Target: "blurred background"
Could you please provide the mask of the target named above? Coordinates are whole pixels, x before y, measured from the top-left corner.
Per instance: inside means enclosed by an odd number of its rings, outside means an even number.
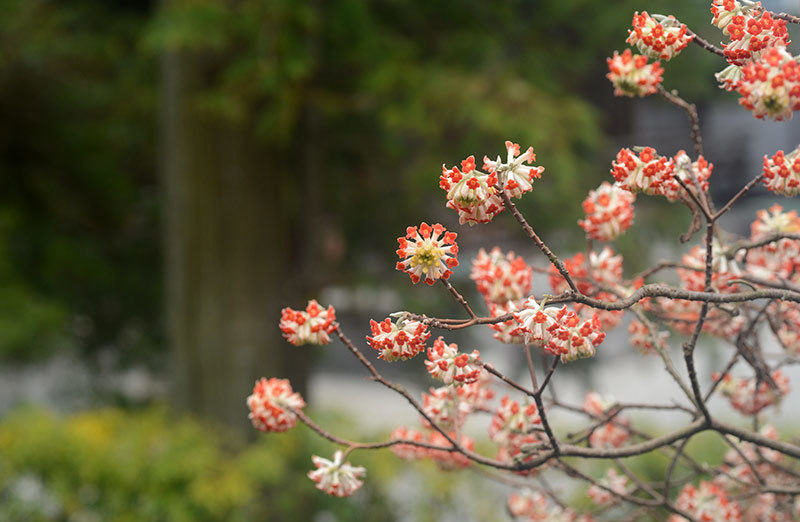
[[[472,481],[399,464],[389,452],[357,456],[371,471],[366,489],[349,502],[328,499],[305,478],[312,453],[331,455],[333,448],[300,427],[282,436],[257,434],[250,428],[244,401],[257,377],[286,377],[307,399],[312,415],[351,438],[384,437],[399,419],[416,422],[400,400],[388,405],[341,346],[292,348],[276,328],[282,306],[301,308],[311,297],[335,306],[344,330],[357,341],[368,333],[368,322],[400,309],[457,317],[459,309],[440,288],[414,287],[394,267],[396,239],[411,224],[438,222],[459,233],[462,265],[453,282],[478,303],[467,273],[478,247],[510,247],[536,265],[546,266],[507,215],[484,227],[459,227],[437,184],[442,162],[452,166],[468,155],[499,155],[506,139],[534,147],[546,173],[519,205],[542,237],[564,258],[586,246],[577,224],[584,195],[609,177],[610,163],[620,146],[651,145],[667,156],[691,147],[685,114],[658,99],[613,99],[605,58],[624,47],[633,10],[673,14],[714,44],[721,41],[705,2],[686,0],[553,1],[263,0],[0,0],[0,461],[0,520],[408,520],[487,519],[466,502]],[[800,138],[798,121],[764,124],[736,105],[736,95],[717,90],[713,74],[725,64],[695,45],[665,66],[665,85],[699,106],[708,159],[716,165],[712,181],[715,201],[723,201],[759,172],[762,155],[795,148]],[[688,228],[689,212],[656,200],[637,205],[636,225],[614,246],[625,255],[627,275],[679,250],[677,235]],[[756,211],[773,201],[759,188],[726,223],[733,232],[746,233]],[[380,369],[422,391],[432,384],[415,363]],[[578,364],[569,372],[596,385],[604,380],[602,371]],[[798,13],[798,1],[764,1],[771,10]],[[481,508],[491,519],[502,513],[502,494]],[[485,343],[487,332],[452,338],[459,343]],[[628,346],[620,346],[605,362],[618,368]],[[501,350],[493,353],[512,370],[516,359]],[[535,292],[547,291],[546,281],[534,279]]]

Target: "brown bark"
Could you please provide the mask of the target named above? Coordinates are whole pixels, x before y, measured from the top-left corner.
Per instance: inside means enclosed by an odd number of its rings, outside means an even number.
[[[280,307],[285,300],[290,253],[288,228],[282,225],[281,196],[264,152],[245,125],[233,125],[197,110],[196,94],[206,88],[205,62],[201,56],[174,52],[163,57],[162,170],[167,331],[172,355],[175,403],[179,408],[242,430],[248,425],[245,401],[256,378],[263,376],[290,377],[296,390],[304,389],[304,372],[291,348],[282,341],[277,325]]]

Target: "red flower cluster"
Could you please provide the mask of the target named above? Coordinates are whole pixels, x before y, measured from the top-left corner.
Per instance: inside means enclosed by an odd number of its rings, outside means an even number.
[[[655,93],[662,80],[663,69],[658,61],[648,64],[648,56],[640,55],[633,55],[630,49],[626,49],[621,56],[616,50],[613,57],[607,59],[609,71],[607,77],[615,87],[614,95],[618,96],[641,97]]]
[[[498,182],[497,175],[493,172],[487,174],[476,169],[474,156],[470,156],[461,162],[462,168],[454,167],[449,169],[443,164],[440,180],[440,187],[447,192],[447,207],[457,210],[460,224],[468,223],[471,225],[490,222],[495,215],[503,211],[504,207],[495,187]]]
[[[506,395],[501,400],[500,406],[496,409],[489,428],[490,439],[497,444],[505,447],[509,453],[518,452],[521,444],[526,443],[529,435],[533,434],[535,427],[542,423],[535,403],[531,402],[523,407],[516,401],[512,400]]]
[[[784,376],[780,370],[775,370],[771,376],[778,388],[773,388],[765,381],[758,382],[756,377],[749,379],[734,377],[727,373],[719,386],[720,391],[727,397],[734,408],[746,415],[752,415],[771,405],[778,403],[790,390],[788,378]],[[714,374],[713,378],[717,379],[718,375]]]
[[[476,284],[479,291],[487,303],[504,304],[510,301],[518,301],[527,296],[531,291],[532,269],[522,258],[509,251],[505,256],[498,247],[494,247],[488,255],[484,249],[480,249],[478,256],[473,262],[473,266],[470,277]]]
[[[620,415],[616,415],[611,421],[605,423],[593,430],[589,438],[589,441],[592,447],[619,447],[631,436],[628,427],[629,421]],[[613,404],[605,400],[597,392],[590,392],[585,397],[583,405],[583,410],[599,419],[604,418],[609,412]]]
[[[764,156],[763,167],[764,184],[771,191],[786,196],[792,197],[800,193],[800,146],[787,155],[781,150],[777,151],[772,157]],[[800,99],[800,93],[797,98]]]
[[[535,179],[540,179],[545,167],[529,166],[536,158],[533,148],[529,147],[525,152],[520,155],[520,145],[506,140],[507,158],[504,164],[499,155],[496,160],[491,160],[485,155],[483,168],[496,175],[503,186],[503,190],[509,198],[520,198],[523,194],[532,190],[532,184]]]
[[[591,357],[595,354],[595,347],[602,343],[605,337],[605,333],[601,331],[601,324],[596,314],[589,319],[583,320],[574,312],[565,307],[558,309],[553,307],[545,309],[538,304],[532,295],[524,303],[524,307],[521,311],[514,313],[514,318],[520,325],[521,331],[525,334],[526,342],[535,342],[541,345],[543,349],[555,355],[559,355],[562,362],[569,362],[580,358]]]
[[[782,47],[773,47],[764,51],[760,58],[750,61],[741,68],[741,78],[734,85],[741,96],[739,103],[747,109],[752,111],[754,116],[760,119],[767,117],[779,121],[791,118],[793,111],[800,110],[800,66],[788,52]]]
[[[578,221],[579,226],[583,228],[589,238],[601,241],[611,241],[615,239],[630,227],[633,221],[633,204],[636,195],[604,181],[596,190],[592,190],[582,204],[587,219]]]
[[[421,280],[430,285],[434,285],[437,279],[448,279],[452,273],[451,269],[458,265],[457,257],[458,247],[455,241],[457,234],[448,231],[440,224],[429,225],[423,222],[419,227],[408,227],[405,236],[397,239],[399,248],[396,252],[401,261],[397,263],[396,268],[409,274],[412,282],[416,284]]]
[[[687,187],[696,195],[708,189],[708,181],[713,169],[713,164],[706,161],[701,154],[696,161],[692,162],[691,158],[687,155],[685,151],[681,150],[674,156],[672,160],[674,167],[673,175],[665,180],[661,187],[660,194],[664,196],[670,201],[678,201],[684,193],[686,191],[675,178],[676,175],[683,183]]]
[[[611,173],[620,187],[633,192],[642,192],[649,195],[662,194],[664,185],[670,183],[675,166],[673,160],[658,155],[655,149],[648,147],[644,147],[636,153],[627,148],[620,149],[613,164]]]
[[[741,518],[740,508],[738,504],[729,500],[722,489],[715,484],[702,480],[697,487],[692,484],[687,484],[681,491],[676,500],[676,506],[694,516],[695,520],[710,521],[724,521],[739,522]],[[679,515],[672,515],[668,522],[677,522],[687,520]]]
[[[433,347],[428,349],[428,359],[425,363],[428,370],[432,377],[441,380],[446,384],[467,384],[477,381],[481,372],[479,351],[475,350],[470,354],[460,353],[455,343],[448,344],[440,337],[434,341]]]
[[[729,63],[736,65],[743,65],[750,60],[758,57],[760,52],[766,49],[777,47],[786,47],[790,42],[785,20],[773,18],[770,12],[761,9],[760,5],[750,6],[743,6],[736,1],[716,1],[711,9],[714,16],[713,23],[721,29],[725,35],[730,37],[731,42],[723,45],[724,53]]]
[[[425,343],[430,336],[426,325],[418,321],[410,320],[403,316],[393,323],[389,317],[379,323],[373,320],[369,321],[372,333],[372,337],[367,336],[366,340],[371,347],[380,352],[378,358],[390,362],[412,358],[425,349]]]
[[[629,30],[629,35],[626,41],[631,45],[635,45],[641,53],[645,54],[655,59],[669,60],[683,50],[694,37],[694,35],[689,36],[687,26],[679,22],[672,16],[655,15],[651,16],[646,11],[640,14],[636,12],[633,17],[633,30]]]
[[[256,381],[252,394],[247,398],[247,404],[250,411],[249,417],[256,429],[267,432],[284,432],[296,425],[297,417],[291,410],[300,410],[306,405],[300,394],[293,391],[288,380],[273,378],[268,379],[262,378]]]
[[[408,444],[398,443],[391,447],[394,454],[405,460],[419,460],[425,458],[430,458],[436,462],[439,467],[449,470],[464,468],[470,466],[470,460],[460,452],[443,449],[434,449]],[[389,439],[394,440],[411,441],[438,446],[444,448],[452,448],[452,444],[438,431],[431,431],[427,433],[401,426],[392,431]],[[453,440],[457,440],[460,446],[470,451],[474,451],[474,440],[463,434],[458,438],[454,433],[449,433]]]
[[[287,307],[282,310],[279,326],[283,336],[291,344],[297,346],[305,344],[327,345],[330,340],[329,335],[336,328],[334,307],[330,306],[325,310],[314,300],[310,300],[305,311],[300,311]]]

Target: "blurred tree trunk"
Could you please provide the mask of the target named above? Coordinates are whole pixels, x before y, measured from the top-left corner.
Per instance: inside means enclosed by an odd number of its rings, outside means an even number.
[[[268,158],[245,125],[228,124],[196,109],[196,94],[206,88],[207,64],[203,57],[185,52],[171,52],[163,58],[162,173],[167,331],[173,357],[174,397],[177,407],[239,429],[248,426],[245,398],[250,394],[254,380],[261,376],[290,378],[296,391],[305,390],[305,367],[295,351],[282,340],[278,328],[279,312],[292,281],[292,268],[303,261],[292,259],[292,235],[282,208],[286,207],[274,158]]]

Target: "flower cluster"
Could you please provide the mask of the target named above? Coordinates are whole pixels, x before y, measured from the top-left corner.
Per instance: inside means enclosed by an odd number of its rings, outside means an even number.
[[[779,282],[783,280],[794,280],[800,264],[800,241],[788,238],[782,238],[761,246],[737,252],[736,258],[739,263],[746,263],[746,269],[749,274],[757,278]],[[758,211],[757,218],[751,225],[751,241],[756,242],[764,241],[776,235],[795,234],[800,233],[800,219],[795,211],[784,212],[782,207],[776,204],[769,208]],[[781,303],[782,307],[789,303]]]
[[[494,398],[495,394],[490,385],[492,378],[488,371],[481,370],[477,379],[473,382],[454,387],[460,402],[467,405],[470,411],[480,410],[484,410],[488,407],[488,403]]]
[[[248,416],[256,429],[266,432],[284,432],[296,425],[297,417],[292,410],[300,410],[306,405],[300,394],[293,391],[288,380],[273,378],[262,378],[256,381],[252,394],[246,400],[250,412]]]
[[[503,343],[508,344],[525,344],[525,334],[518,323],[513,318],[504,322],[489,324],[489,327],[494,330],[493,337]],[[510,301],[504,305],[498,305],[492,304],[490,308],[490,313],[492,317],[496,317],[517,312],[521,308],[515,303]]]
[[[501,400],[500,406],[496,409],[489,428],[489,435],[492,441],[499,445],[518,450],[521,444],[526,442],[525,438],[533,432],[534,427],[542,423],[535,403],[531,402],[521,407],[517,401],[511,399],[506,395]]]
[[[760,2],[755,2],[746,0],[742,3],[737,0],[713,0],[711,12],[713,16],[711,23],[723,31],[733,20],[733,16],[753,16],[760,8]]]
[[[517,521],[524,522],[590,522],[592,518],[587,515],[580,516],[572,510],[567,508],[563,508],[557,505],[549,506],[547,498],[543,493],[529,489],[523,489],[510,495],[507,502],[507,507],[509,512]]]
[[[457,451],[445,449],[437,449],[405,443],[396,443],[390,449],[400,458],[406,460],[418,460],[431,457],[442,469],[456,469],[468,467],[471,463],[466,456]],[[390,434],[390,439],[394,441],[413,441],[421,444],[432,445],[444,448],[452,448],[452,444],[438,431],[430,431],[426,433],[404,427],[398,427]],[[454,440],[458,440],[461,447],[469,451],[474,451],[474,442],[470,437],[463,435],[458,439],[453,432],[449,434]]]
[[[428,449],[426,453],[426,457],[430,458],[441,468],[447,470],[463,469],[470,466],[470,459],[462,453],[449,449]],[[429,436],[428,443],[437,446],[445,448],[453,448],[453,446],[439,431],[432,431]],[[468,451],[474,451],[475,444],[473,439],[463,434],[458,438],[454,432],[447,434],[454,440],[456,440],[461,447]]]
[[[742,521],[795,522],[800,514],[800,503],[793,509],[790,502],[786,495],[779,495],[772,493],[763,493],[750,499],[743,499],[739,501],[742,506]]]
[[[423,280],[428,284],[432,285],[439,279],[448,279],[452,273],[451,269],[458,265],[457,257],[458,247],[455,241],[457,234],[448,231],[438,223],[431,226],[424,222],[418,227],[408,227],[405,236],[398,239],[399,248],[396,252],[401,261],[397,263],[396,268],[409,274],[413,284]]]
[[[537,342],[548,352],[560,356],[562,362],[569,362],[581,358],[592,357],[595,353],[595,347],[602,343],[605,337],[605,333],[601,331],[601,325],[597,315],[582,321],[575,312],[568,310],[566,306],[560,309],[541,307],[532,295],[524,302],[524,306],[521,311],[514,313],[514,318],[518,322],[527,342]]]
[[[657,298],[653,301],[644,304],[644,308],[649,311],[657,311],[676,331],[685,335],[691,335],[700,316],[702,302],[664,298]],[[714,306],[709,308],[701,332],[725,339],[734,339],[742,329],[746,322],[742,314],[734,315],[731,311]]]
[[[503,202],[499,196],[495,187],[498,182],[496,174],[492,172],[487,174],[476,169],[474,156],[470,156],[461,162],[462,168],[454,167],[449,169],[443,164],[440,180],[440,187],[447,192],[447,207],[457,210],[460,224],[468,223],[471,225],[490,222],[494,216],[504,210]]]
[[[633,221],[633,203],[636,195],[604,181],[596,190],[592,190],[582,204],[587,219],[577,222],[586,233],[587,237],[601,241],[612,241],[629,228]]]
[[[711,482],[701,481],[697,487],[692,484],[687,484],[681,491],[676,500],[676,506],[692,515],[696,520],[711,521],[733,521],[737,522],[741,520],[740,508],[738,504],[727,499],[724,491],[719,487]],[[672,515],[668,521],[677,522],[687,520],[679,515]]]
[[[348,463],[343,462],[343,451],[336,451],[334,455],[334,460],[331,461],[315,455],[311,457],[316,469],[308,472],[308,477],[316,483],[316,488],[330,495],[340,497],[346,497],[350,496],[364,484],[360,479],[364,477],[366,473],[366,468],[353,466]]]
[[[747,61],[758,57],[763,50],[776,47],[786,47],[790,42],[785,20],[773,18],[770,12],[761,10],[759,5],[743,5],[736,1],[715,2],[711,9],[714,16],[714,24],[721,29],[726,36],[730,37],[731,42],[723,46],[726,58],[732,65],[744,65]]]
[[[619,447],[630,437],[630,433],[627,428],[629,421],[625,418],[619,415],[615,415],[612,420],[604,423],[592,431],[589,440],[592,447]],[[597,392],[590,392],[585,397],[583,405],[583,410],[596,418],[600,419],[604,418],[610,413],[613,403],[604,399]]]
[[[792,197],[800,193],[800,146],[787,155],[781,150],[777,151],[772,157],[764,156],[763,169],[764,183],[770,191],[786,196]],[[800,87],[798,87],[798,98],[800,101]]]
[[[434,343],[433,347],[428,349],[428,360],[424,362],[431,376],[442,381],[446,384],[466,384],[477,381],[481,371],[479,351],[475,350],[470,354],[460,353],[456,343],[446,344],[440,336]]]
[[[310,300],[304,312],[287,307],[282,310],[279,326],[283,336],[288,342],[295,346],[307,344],[324,345],[328,344],[330,340],[329,334],[336,329],[335,316],[335,309],[331,306],[324,310],[315,300]]]
[[[705,192],[708,188],[708,180],[713,169],[713,164],[706,161],[702,155],[698,156],[697,160],[693,162],[686,152],[681,150],[672,159],[674,167],[673,176],[666,179],[661,187],[660,194],[664,196],[670,201],[676,201],[680,199],[682,194],[685,190],[675,178],[678,177],[683,183],[687,187],[697,196],[699,192]]]
[[[655,93],[662,81],[663,69],[658,61],[649,64],[647,56],[641,55],[632,55],[630,49],[626,49],[621,56],[616,50],[613,57],[607,59],[609,72],[606,76],[615,87],[614,95],[618,96],[641,97]]]
[[[662,194],[663,185],[671,179],[674,169],[674,164],[673,160],[658,155],[654,148],[644,147],[636,153],[626,148],[621,149],[618,153],[615,160],[612,164],[612,174],[620,187],[633,192],[642,192],[648,195]]]
[[[626,41],[631,45],[636,46],[640,52],[652,58],[668,61],[684,49],[695,35],[689,35],[686,25],[679,22],[672,16],[655,15],[651,16],[646,11],[640,14],[636,12],[633,17],[633,30],[629,30],[629,35]]]
[[[778,204],[774,204],[768,209],[762,209],[757,212],[757,219],[751,225],[751,241],[758,241],[766,239],[777,234],[795,234],[800,232],[800,217],[795,210],[785,212],[782,206]],[[769,243],[770,245],[781,250],[789,250],[788,247],[798,253],[796,240],[783,239],[778,242]],[[800,172],[800,163],[798,163],[797,171]],[[796,152],[800,157],[800,148]]]
[[[764,51],[759,59],[748,62],[741,69],[741,78],[734,86],[741,96],[739,103],[752,112],[756,118],[763,119],[765,116],[778,121],[790,119],[794,110],[800,110],[800,66],[791,55],[782,47],[773,47]]]
[[[423,399],[422,404],[423,410],[427,416],[444,429],[450,430],[462,426],[467,416],[472,410],[471,405],[466,401],[462,401],[458,391],[463,387],[447,386],[443,386],[438,388],[430,388],[428,393],[421,394]]]
[[[504,192],[511,198],[519,198],[525,193],[532,190],[532,184],[535,179],[539,179],[544,171],[544,167],[530,165],[536,158],[533,148],[529,147],[525,152],[520,155],[520,145],[506,140],[507,158],[504,164],[499,155],[495,160],[491,160],[485,155],[483,168],[492,174],[496,175],[503,187]]]
[[[759,480],[752,470],[754,466],[762,477],[770,476],[773,480],[781,477],[783,473],[776,465],[783,461],[783,456],[780,452],[768,448],[760,447],[748,442],[741,441],[735,444],[736,449],[731,449],[725,454],[724,463],[721,467],[722,474],[715,478],[714,482],[729,491],[734,491],[746,484],[758,484]],[[758,433],[768,439],[775,441],[779,440],[777,429],[770,425],[765,425]]]
[[[373,320],[369,322],[372,333],[372,337],[367,336],[366,340],[371,347],[379,352],[378,358],[390,362],[412,358],[425,349],[425,343],[430,336],[424,323],[409,319],[406,314],[402,314],[394,324],[389,317],[379,323]]]
[[[476,284],[479,291],[487,303],[504,304],[509,301],[517,301],[522,299],[531,292],[532,268],[520,257],[511,252],[504,255],[498,247],[494,247],[488,255],[484,249],[480,249],[478,256],[473,262],[473,266],[470,277]]]
[[[770,374],[776,386],[774,389],[769,383],[762,380],[757,383],[757,378],[746,379],[725,374],[719,386],[719,390],[728,398],[733,408],[746,415],[752,415],[771,405],[776,404],[789,392],[789,380],[779,369]],[[719,378],[715,373],[714,378]]]
[[[737,291],[738,285],[734,281],[742,275],[737,263],[726,258],[723,248],[715,238],[712,243],[711,284],[711,288],[722,293],[729,293]],[[705,291],[705,272],[707,248],[703,245],[696,245],[686,254],[682,258],[682,265],[691,268],[682,268],[677,271],[683,287],[692,291]]]
[[[650,353],[658,349],[663,349],[666,345],[666,339],[670,334],[664,331],[652,332],[638,319],[633,319],[627,328],[630,335],[630,341],[631,345],[637,348],[643,353]]]
[[[417,460],[424,458],[427,454],[428,449],[421,446],[405,443],[398,443],[391,446],[391,451],[399,458],[410,461]],[[411,441],[422,444],[427,443],[427,438],[426,434],[416,429],[401,426],[394,429],[390,435],[390,440],[395,441]]]
[[[624,295],[632,290],[621,285],[623,270],[622,266],[623,260],[622,255],[615,255],[613,251],[609,246],[605,246],[599,253],[590,251],[587,262],[583,253],[579,253],[572,257],[563,260],[566,269],[573,279],[579,292],[607,302],[615,302],[618,298],[617,293],[604,290],[599,287],[608,287],[620,292]],[[612,310],[594,309],[577,302],[573,307],[576,313],[582,317],[596,315],[605,330],[610,330],[614,328],[621,322],[624,312],[620,310]],[[566,291],[569,287],[566,281],[552,264],[549,270],[549,282],[554,292],[559,293]]]
[[[589,488],[587,492],[590,499],[595,503],[601,505],[606,505],[614,503],[619,498],[613,494],[627,495],[632,489],[627,476],[619,474],[614,468],[609,468],[604,476]]]
[[[774,327],[774,332],[784,350],[790,355],[800,355],[800,308],[796,303],[782,302],[771,304],[767,310],[770,317],[770,324]]]
[[[605,246],[599,253],[591,251],[587,262],[585,255],[581,251],[572,257],[562,260],[568,273],[575,279],[576,286],[581,293],[591,295],[598,292],[597,284],[609,287],[617,287],[621,281],[623,274],[623,257],[615,254],[609,246]],[[548,273],[550,285],[554,292],[560,293],[568,289],[568,284],[557,269],[551,266]]]

